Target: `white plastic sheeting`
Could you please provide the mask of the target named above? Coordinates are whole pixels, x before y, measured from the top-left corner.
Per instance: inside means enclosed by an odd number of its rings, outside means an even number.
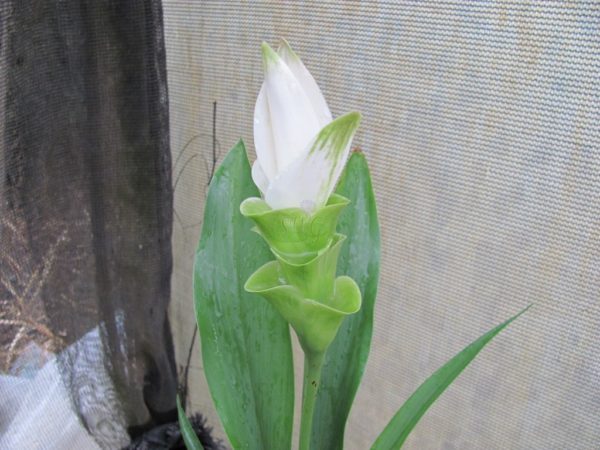
[[[104,366],[105,359],[102,353],[98,328],[95,328],[57,356],[46,354],[33,344],[19,358],[12,367],[21,366],[17,375],[0,375],[0,448],[36,450],[48,449],[87,450],[121,448],[129,443],[122,410],[118,405],[112,384]],[[76,363],[69,384],[65,379],[64,371],[60,369],[61,358],[67,358]],[[77,415],[72,403],[73,395],[77,398],[79,411],[87,417],[88,421],[85,427]],[[37,365],[46,359],[48,359],[38,370]]]

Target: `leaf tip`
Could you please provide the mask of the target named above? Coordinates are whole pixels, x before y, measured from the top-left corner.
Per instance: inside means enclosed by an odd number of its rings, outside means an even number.
[[[263,41],[261,45],[261,49],[263,61],[263,65],[265,72],[273,65],[278,63],[280,60],[279,56],[271,47],[266,41]]]

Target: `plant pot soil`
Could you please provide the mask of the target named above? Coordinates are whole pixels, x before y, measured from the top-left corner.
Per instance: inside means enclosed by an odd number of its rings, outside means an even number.
[[[127,447],[123,450],[186,450],[181,434],[178,421],[157,426],[146,432],[137,438]],[[206,423],[206,419],[200,414],[196,414],[190,418],[190,422],[205,450],[228,450],[221,441],[215,439],[212,435],[212,428],[208,427]]]

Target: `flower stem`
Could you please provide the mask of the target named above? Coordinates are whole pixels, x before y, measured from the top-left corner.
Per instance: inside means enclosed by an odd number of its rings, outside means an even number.
[[[299,450],[309,450],[311,437],[314,409],[316,397],[321,377],[321,373],[324,357],[324,353],[317,353],[305,352],[304,369],[303,399],[301,417]]]

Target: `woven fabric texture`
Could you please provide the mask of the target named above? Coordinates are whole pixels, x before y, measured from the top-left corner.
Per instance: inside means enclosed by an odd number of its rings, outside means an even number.
[[[400,405],[422,381],[451,356],[488,329],[532,302],[534,307],[487,348],[423,418],[405,445],[411,449],[596,449],[600,440],[600,115],[600,8],[597,2],[436,1],[408,2],[198,2],[165,0],[164,13],[175,190],[174,256],[171,313],[178,364],[185,364],[194,324],[191,285],[193,253],[199,236],[206,188],[213,164],[213,137],[218,162],[241,136],[254,156],[252,128],[254,102],[262,79],[259,43],[285,37],[295,48],[320,85],[335,116],[353,109],[365,115],[354,144],[366,153],[372,172],[382,230],[381,276],[370,360],[346,430],[346,449],[367,449]],[[193,410],[201,410],[217,423],[203,374],[199,348],[195,346],[190,373]]]

